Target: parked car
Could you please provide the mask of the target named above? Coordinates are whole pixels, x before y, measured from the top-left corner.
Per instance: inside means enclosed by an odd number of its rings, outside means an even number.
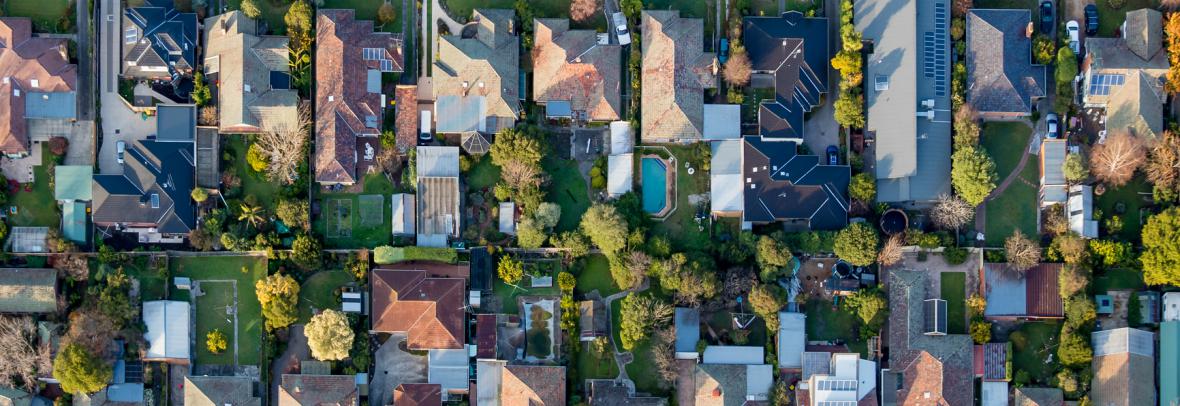
[[[1041,32],[1047,34],[1051,33],[1054,25],[1054,16],[1053,3],[1048,0],[1040,2],[1040,12],[1041,20],[1040,18]]]
[[[116,142],[117,162],[120,164],[124,164],[125,142],[126,141],[120,140]]]
[[[620,45],[629,45],[631,42],[629,31],[628,31],[626,18],[622,12],[617,12],[612,15],[612,19],[615,24],[615,32]]]
[[[1058,117],[1055,113],[1049,113],[1046,117],[1046,137],[1051,139],[1055,139],[1060,137],[1060,127]]]
[[[1080,44],[1079,39],[1080,35],[1079,30],[1079,24],[1076,20],[1072,20],[1066,23],[1066,29],[1068,36],[1070,49],[1074,52],[1075,55],[1080,55]]]
[[[1099,19],[1096,5],[1092,4],[1088,4],[1085,8],[1086,28],[1086,35],[1091,36],[1096,35],[1099,25]]]
[[[725,38],[720,39],[720,50],[718,54],[718,58],[720,63],[724,64],[728,58],[729,46],[728,40]]]
[[[828,165],[838,165],[839,155],[839,150],[835,145],[831,145],[826,148],[826,153],[827,157]]]
[[[432,141],[433,138],[431,134],[432,120],[431,111],[425,110],[420,112],[421,115],[420,120],[420,129],[419,140],[423,142],[427,142]]]

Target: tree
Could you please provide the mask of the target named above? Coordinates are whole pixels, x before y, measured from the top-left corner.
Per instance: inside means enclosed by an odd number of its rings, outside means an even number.
[[[877,261],[880,265],[887,266],[893,265],[901,261],[903,254],[902,249],[904,244],[901,234],[896,234],[887,239],[877,256]]]
[[[310,213],[308,200],[298,199],[284,199],[279,201],[275,210],[275,215],[287,226],[294,229],[302,229],[306,231],[310,230],[309,211]]]
[[[1091,172],[1100,181],[1112,187],[1118,187],[1127,183],[1132,177],[1137,169],[1146,162],[1146,152],[1139,138],[1126,132],[1120,132],[1108,137],[1105,142],[1094,146],[1091,150],[1089,159]]]
[[[741,87],[745,86],[749,83],[752,71],[752,64],[747,52],[743,49],[739,49],[735,46],[734,50],[729,58],[725,63],[723,71],[723,77],[727,84],[736,87]]]
[[[842,81],[840,86],[852,88],[859,86],[863,79],[863,56],[857,51],[846,51],[842,50],[835,55],[831,61],[832,68],[836,69],[840,72]]]
[[[255,0],[242,0],[240,4],[240,9],[243,14],[247,17],[253,19],[257,19],[261,16],[261,12]]]
[[[1030,269],[1038,265],[1041,259],[1041,250],[1038,244],[1027,237],[1018,229],[1012,235],[1005,239],[1004,247],[1006,256],[1010,269],[1020,272]]]
[[[620,0],[619,4],[622,12],[626,15],[629,20],[633,21],[637,20],[643,7],[642,0]]]
[[[972,206],[977,206],[982,203],[995,187],[997,177],[995,164],[991,157],[977,147],[973,146],[960,148],[952,154],[952,167],[951,178],[955,191],[961,198]]]
[[[1096,240],[1090,240],[1088,244],[1090,252],[1097,261],[1104,267],[1114,267],[1127,265],[1134,259],[1131,244],[1127,242],[1121,242],[1110,240]]]
[[[1052,240],[1051,249],[1059,254],[1064,262],[1068,264],[1075,265],[1081,264],[1087,258],[1087,244],[1085,240],[1076,233],[1070,231],[1069,233],[1061,234],[1057,236]]]
[[[841,126],[852,128],[863,128],[865,121],[863,103],[863,98],[860,94],[854,95],[849,92],[842,92],[840,96],[835,103],[834,107],[835,109],[834,118]]]
[[[256,172],[266,172],[269,165],[266,153],[258,143],[253,143],[248,147],[247,154],[247,163],[252,170]]]
[[[215,329],[207,333],[206,338],[206,345],[209,352],[215,354],[219,354],[225,351],[228,347],[228,342],[225,334],[220,331],[220,329]]]
[[[299,268],[305,270],[312,270],[322,265],[321,246],[320,241],[306,234],[301,234],[296,235],[292,243],[292,253],[290,259]]]
[[[313,27],[313,13],[311,5],[306,0],[298,0],[293,2],[284,17],[287,29],[291,34],[305,35],[309,35]]]
[[[312,356],[318,360],[324,361],[341,360],[347,358],[354,339],[354,333],[344,313],[331,309],[327,309],[312,317],[304,329]]]
[[[1071,87],[1075,77],[1078,75],[1078,67],[1076,54],[1067,46],[1063,46],[1058,49],[1055,71],[1056,80],[1059,87],[1063,86],[1067,87]]]
[[[1166,13],[1164,20],[1165,45],[1170,62],[1166,78],[1165,88],[1171,95],[1180,92],[1180,16],[1175,13]],[[1174,12],[1177,2],[1173,0],[1168,0],[1164,3],[1174,6],[1170,8]]]
[[[113,374],[112,368],[100,358],[78,344],[67,344],[59,351],[53,363],[53,377],[59,381],[62,390],[67,393],[74,394],[83,393],[88,394],[96,392],[107,386],[111,379]]]
[[[991,340],[992,332],[991,330],[992,324],[984,320],[980,319],[981,320],[972,320],[970,326],[970,334],[976,344],[983,344],[988,342]]]
[[[870,289],[862,289],[847,297],[844,304],[849,309],[853,311],[864,326],[874,333],[879,331],[879,330],[888,316],[888,301],[883,291],[877,287]]]
[[[390,1],[386,0],[381,5],[378,10],[378,21],[381,25],[385,25],[393,21],[396,17],[396,11],[394,7]]]
[[[1144,281],[1149,285],[1160,285],[1169,284],[1175,286],[1180,286],[1180,244],[1176,244],[1180,239],[1180,208],[1173,207],[1149,217],[1141,232],[1143,249],[1140,259],[1142,263],[1144,272]]]
[[[758,241],[755,247],[755,258],[761,270],[760,277],[763,281],[769,283],[777,279],[778,273],[792,261],[793,256],[789,247],[775,236],[764,235],[759,237]]]
[[[596,15],[599,10],[599,5],[597,0],[572,0],[570,3],[570,15],[572,20],[579,22],[583,22],[587,21]]]
[[[216,106],[206,106],[201,108],[199,113],[198,120],[199,125],[208,126],[217,126],[219,121],[218,111]]]
[[[561,216],[561,206],[555,203],[545,202],[538,205],[533,213],[533,217],[543,229],[547,230],[551,229],[557,225]]]
[[[1044,65],[1049,65],[1053,62],[1054,54],[1054,43],[1045,34],[1039,34],[1034,38],[1033,45],[1033,58],[1037,64]]]
[[[211,92],[208,86],[205,82],[201,71],[197,70],[193,77],[194,87],[190,94],[191,101],[198,106],[205,106],[211,99]]]
[[[648,295],[640,294],[630,294],[623,299],[621,307],[620,338],[622,348],[626,351],[632,351],[648,337],[653,326],[666,324],[670,321],[675,309],[667,303]]]
[[[1070,153],[1064,160],[1062,169],[1066,181],[1072,184],[1080,183],[1089,177],[1089,170],[1087,169],[1082,154]]]
[[[583,234],[587,236],[592,243],[608,255],[612,255],[626,247],[627,233],[627,225],[614,206],[601,203],[595,203],[583,214],[580,225]]]
[[[579,258],[589,254],[590,250],[590,243],[584,235],[577,231],[566,231],[557,236],[553,243],[553,247],[564,249],[564,253],[567,259],[571,260]]]
[[[37,329],[33,319],[28,317],[6,316],[0,316],[0,353],[5,354],[0,359],[0,386],[11,388],[22,388],[26,390],[36,390],[38,383],[37,376],[39,372],[47,374],[51,372],[52,364],[49,345],[36,345]]]
[[[576,277],[572,274],[568,272],[563,271],[558,274],[557,282],[560,290],[568,294],[573,292],[574,288],[576,287],[577,281]]]
[[[256,228],[265,221],[263,210],[261,206],[257,205],[253,205],[246,203],[241,203],[239,206],[240,213],[238,219],[239,221],[243,221]]]
[[[1097,316],[1095,303],[1086,294],[1078,294],[1064,300],[1064,311],[1065,319],[1067,324],[1079,329],[1089,325],[1095,321]],[[1132,296],[1137,295],[1132,292]]]
[[[1067,264],[1058,275],[1059,291],[1059,296],[1063,298],[1068,298],[1085,291],[1089,283],[1091,275],[1088,270],[1079,266],[1071,265]]]
[[[838,233],[833,248],[837,256],[853,265],[860,266],[866,266],[872,264],[876,259],[879,240],[877,232],[870,226],[864,223],[853,223]]]
[[[517,285],[522,279],[524,274],[523,263],[519,260],[509,255],[501,257],[497,265],[497,274],[503,282],[509,285]]]
[[[959,197],[945,194],[939,196],[930,214],[935,225],[944,229],[956,229],[968,223],[972,218],[974,214],[974,207]]]
[[[777,330],[779,321],[777,313],[787,305],[787,294],[779,286],[772,284],[757,284],[750,291],[748,297],[751,308],[758,315],[764,319],[768,329]]]
[[[205,188],[200,187],[196,187],[191,191],[190,196],[192,200],[198,203],[204,203],[209,197],[209,195]]]
[[[953,124],[954,130],[954,148],[956,149],[978,145],[981,128],[980,128],[978,112],[969,104],[963,104],[955,113]]]
[[[873,204],[876,194],[876,185],[872,175],[866,172],[862,172],[852,177],[848,188],[849,194],[852,198],[867,204]]]
[[[531,249],[539,248],[543,246],[548,236],[546,232],[541,226],[538,221],[531,217],[526,216],[517,224],[516,233],[518,246],[522,248]]]
[[[256,293],[267,330],[282,329],[292,324],[297,320],[298,312],[297,306],[300,287],[297,281],[290,276],[275,273],[257,281],[255,285]]]
[[[311,124],[311,111],[306,103],[299,107],[294,121],[281,121],[277,124],[270,125],[257,135],[254,145],[258,145],[267,165],[262,169],[256,171],[265,171],[269,179],[290,185],[300,178],[299,168],[307,158],[305,147],[308,143]],[[301,0],[293,4],[291,9],[295,9],[296,5],[305,2]]]
[[[1063,366],[1074,368],[1089,366],[1093,356],[1092,350],[1089,343],[1089,337],[1083,335],[1072,326],[1068,324],[1064,324],[1061,331],[1060,338],[1060,343],[1057,351],[1058,359]]]

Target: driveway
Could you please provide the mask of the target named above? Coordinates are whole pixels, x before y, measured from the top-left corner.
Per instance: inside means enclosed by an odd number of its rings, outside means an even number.
[[[826,96],[823,105],[817,107],[810,115],[805,122],[804,127],[804,143],[810,150],[812,154],[822,155],[827,146],[834,145],[839,146],[839,125],[834,118],[834,111],[833,102],[835,99],[837,90],[833,89],[833,91]]]
[[[136,140],[142,140],[156,131],[156,116],[144,117],[128,108],[118,93],[118,80],[121,69],[121,45],[120,26],[122,7],[119,0],[102,0],[99,16],[101,20],[98,25],[100,36],[99,59],[100,92],[102,124],[102,143],[99,147],[98,155],[99,173],[104,174],[120,173],[122,169],[116,158],[116,143],[121,140],[129,144]]]
[[[392,403],[392,390],[402,383],[425,383],[427,378],[427,358],[402,351],[398,345],[407,339],[404,334],[395,334],[374,352],[374,373],[369,386],[369,400],[370,404],[388,405]]]
[[[286,349],[279,357],[272,361],[271,370],[271,375],[270,398],[277,401],[279,387],[282,374],[300,373],[300,362],[306,360],[311,360],[307,339],[303,331],[305,326],[301,324],[296,324],[289,327],[288,332],[289,336]]]

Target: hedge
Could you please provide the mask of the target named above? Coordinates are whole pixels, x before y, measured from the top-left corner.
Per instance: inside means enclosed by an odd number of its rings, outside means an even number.
[[[374,262],[378,264],[390,264],[407,261],[421,260],[448,263],[457,263],[458,259],[457,253],[454,249],[446,248],[416,247],[417,246],[402,247],[380,246],[374,249]]]

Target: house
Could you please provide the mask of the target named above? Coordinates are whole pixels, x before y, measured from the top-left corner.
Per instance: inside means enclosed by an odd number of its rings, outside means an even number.
[[[392,228],[391,233],[395,236],[407,236],[414,235],[416,231],[415,225],[416,219],[416,211],[415,194],[400,193],[392,195],[391,203],[392,213]]]
[[[396,139],[395,144],[399,154],[406,154],[417,146],[418,138],[422,132],[420,126],[424,124],[428,126],[432,123],[422,123],[418,106],[418,85],[399,85],[395,86],[395,133]],[[429,130],[424,132],[429,134]]]
[[[847,225],[849,204],[847,189],[851,176],[850,166],[844,165],[825,165],[819,156],[798,154],[795,141],[772,141],[759,137],[745,137],[742,155],[742,170],[744,181],[734,185],[720,185],[725,188],[740,187],[744,192],[743,228],[749,229],[751,224],[766,224],[779,221],[788,229],[801,231],[820,230],[839,230]]]
[[[801,406],[841,405],[856,406],[878,406],[876,392],[877,374],[875,362],[862,359],[855,353],[808,352],[804,358],[809,365],[804,366],[803,370],[808,371],[796,388],[796,398]]]
[[[752,64],[753,74],[750,82],[756,87],[768,87],[774,89],[774,99],[761,101],[758,110],[759,133],[766,139],[788,139],[802,142],[804,134],[804,115],[822,103],[828,87],[828,68],[830,57],[828,19],[821,17],[806,17],[799,11],[789,11],[780,16],[764,17],[744,17],[742,39]]]
[[[579,302],[580,341],[592,341],[599,337],[605,337],[609,332],[609,314],[603,302],[599,300],[585,300]]]
[[[393,398],[393,404],[399,406],[442,406],[442,397],[441,386],[436,384],[408,383],[402,383],[395,388]]]
[[[417,147],[416,169],[418,190],[417,199],[417,245],[429,247],[445,247],[450,238],[459,238],[461,223],[459,181],[459,147],[433,146]]]
[[[87,206],[93,197],[91,183],[94,168],[90,165],[60,165],[55,168],[55,199],[59,204],[62,214],[61,235],[67,239],[79,244],[87,244],[88,238]]]
[[[744,211],[744,190],[742,176],[742,155],[744,150],[745,142],[741,140],[723,140],[710,143],[711,152],[710,163],[710,204],[713,215],[723,217],[741,217]]]
[[[667,406],[668,402],[667,399],[658,397],[634,395],[630,394],[631,390],[626,386],[616,382],[611,379],[587,379],[585,385],[585,392],[588,397],[588,402],[590,406]]]
[[[281,133],[287,131],[302,130],[299,118],[299,98],[297,90],[292,88],[289,57],[289,37],[283,36],[263,35],[258,23],[240,11],[232,11],[205,19],[204,75],[216,89],[219,132],[228,134],[259,133],[266,131]]]
[[[506,406],[519,405],[542,406],[558,406],[566,404],[566,376],[565,367],[559,366],[524,365],[508,365],[506,361],[496,360],[480,360],[476,362],[475,403],[481,406]]]
[[[1169,405],[1180,404],[1180,321],[1171,320],[1160,323],[1159,374],[1159,401],[1161,405]]]
[[[735,364],[697,364],[689,382],[684,379],[677,379],[678,384],[691,384],[692,388],[680,388],[679,392],[688,391],[697,405],[740,406],[749,404],[753,402],[767,402],[773,383],[774,367],[770,365],[758,364],[745,365]]]
[[[932,319],[940,316],[931,311],[939,308],[928,303],[942,303],[941,322],[945,323],[945,300],[929,301],[927,295],[935,292],[927,292],[928,276],[926,272],[897,269],[892,269],[888,275],[891,312],[888,328],[888,368],[882,370],[880,385],[883,405],[936,404],[961,405],[972,404],[974,397],[974,389],[972,339],[965,334],[932,334]]]
[[[142,6],[124,9],[122,21],[123,33],[122,60],[122,75],[127,78],[149,80],[171,81],[175,87],[185,78],[191,76],[194,68],[197,64],[196,51],[198,44],[198,22],[196,13],[182,13],[175,8],[173,0],[147,0]]]
[[[634,143],[634,135],[630,123],[626,121],[614,121],[609,124],[610,132],[610,147],[607,165],[607,193],[609,197],[616,198],[633,190],[634,181],[634,168],[635,164],[633,151]]]
[[[57,280],[57,273],[56,269],[31,268],[0,268],[0,313],[16,313],[20,314],[33,313],[52,313],[58,311],[57,298],[58,289]]]
[[[789,369],[802,370],[802,355],[806,350],[806,317],[803,313],[789,312],[778,312],[779,327],[777,353],[778,369]]]
[[[410,269],[374,269],[371,274],[371,295],[372,299],[371,331],[381,333],[403,333],[407,335],[406,346],[412,350],[445,349],[464,348],[464,293],[465,283],[463,279],[428,276],[427,271]]]
[[[439,385],[441,400],[451,400],[452,395],[468,394],[470,387],[469,373],[470,365],[468,350],[462,347],[461,349],[430,349],[427,353],[427,383]]]
[[[184,398],[184,406],[221,406],[225,405],[258,406],[262,403],[260,397],[254,395],[254,380],[248,377],[226,376],[185,376],[183,388]]]
[[[1098,238],[1098,221],[1094,219],[1093,212],[1093,187],[1088,185],[1075,185],[1070,187],[1066,209],[1070,230],[1077,233],[1085,238]]]
[[[0,86],[0,153],[11,159],[30,155],[30,141],[45,141],[59,132],[58,128],[76,119],[77,65],[69,63],[67,52],[67,40],[59,38],[32,37],[32,21],[27,18],[0,18],[0,40],[3,44],[5,52],[0,53],[0,77],[4,78]]]
[[[142,321],[147,326],[144,337],[149,345],[142,360],[149,361],[158,361],[179,364],[189,364],[191,359],[190,344],[190,303],[186,301],[169,301],[160,300],[143,302]]]
[[[1128,406],[1133,405],[1152,405],[1156,402],[1154,337],[1152,332],[1125,327],[1116,329],[1097,331],[1091,334],[1093,353],[1092,367],[1093,371],[1091,390],[1091,398],[1094,405]]]
[[[283,374],[278,390],[278,406],[317,406],[324,405],[347,406],[359,406],[359,392],[355,377],[351,375],[337,375]]]
[[[462,35],[455,33],[437,37],[437,58],[434,62],[432,80],[432,90],[435,102],[436,131],[440,133],[462,133],[475,131],[489,133],[495,133],[502,129],[513,127],[520,114],[522,93],[520,89],[519,66],[519,40],[514,27],[515,11],[506,9],[475,9],[471,21],[475,22],[474,35]]]
[[[382,74],[403,71],[402,39],[400,34],[373,31],[373,21],[357,21],[354,10],[320,9],[316,15],[315,124],[316,147],[315,158],[315,180],[322,184],[354,184],[364,173],[363,168],[371,169],[380,148],[379,138],[386,102],[382,87]]]
[[[622,119],[621,85],[622,61],[622,46],[599,40],[596,30],[571,30],[569,19],[534,19],[533,72],[533,100],[546,107],[546,114],[551,118],[570,118],[581,121],[609,122]]]
[[[704,20],[697,18],[681,18],[677,10],[642,10],[640,19],[642,37],[641,44],[641,109],[644,113],[641,118],[640,135],[645,143],[698,141],[704,139],[704,89],[717,87],[717,77],[719,66],[715,54],[703,52],[703,34]]]
[[[932,202],[940,195],[950,193],[951,151],[951,73],[949,30],[951,18],[949,0],[919,0],[900,2],[889,0],[858,0],[855,8],[854,25],[868,43],[864,49],[871,51],[865,62],[865,92],[866,113],[865,140],[874,144],[875,176],[877,183],[877,201],[885,203],[910,202]]]
[[[1035,63],[1032,58],[1032,12],[1027,9],[972,9],[966,15],[966,33],[967,103],[974,107],[982,119],[1012,119],[1030,116],[1038,101],[1046,96],[1046,67]]]
[[[1021,273],[1007,271],[1007,264],[999,263],[986,263],[983,269],[983,279],[987,302],[983,315],[990,320],[1025,320],[1060,319],[1064,317],[1064,307],[1059,292],[1059,274],[1064,264],[1059,263],[1042,263]]]
[[[1040,190],[1039,194],[1040,206],[1042,208],[1058,204],[1064,205],[1067,201],[1068,190],[1069,186],[1066,181],[1063,169],[1064,162],[1069,153],[1068,141],[1064,139],[1045,139],[1041,141],[1039,158],[1040,178]]]
[[[1169,65],[1167,53],[1163,51],[1162,14],[1158,11],[1147,8],[1126,12],[1126,19],[1121,29],[1122,38],[1107,38],[1087,37],[1086,42],[1087,54],[1082,68],[1083,84],[1082,100],[1085,108],[1099,108],[1105,110],[1105,127],[1108,132],[1125,131],[1146,139],[1156,139],[1164,130],[1164,117],[1163,104],[1166,100],[1164,84]]]
[[[10,387],[0,387],[0,404],[8,406],[48,406],[53,404],[54,402],[50,400],[34,394],[18,389]]]
[[[94,175],[93,180],[93,223],[105,233],[111,230],[137,234],[139,243],[180,243],[196,225],[196,208],[190,196],[195,180],[194,143],[196,116],[196,108],[192,105],[162,105],[157,108],[157,139],[135,141],[127,147],[122,173]]]
[[[1025,387],[1016,387],[1013,392],[1013,406],[1057,406],[1064,405],[1062,389],[1056,388]]]
[[[700,340],[700,326],[699,311],[695,308],[677,307],[674,311],[674,324],[676,335],[675,346],[675,358],[696,360],[701,356],[698,351],[697,344]]]

